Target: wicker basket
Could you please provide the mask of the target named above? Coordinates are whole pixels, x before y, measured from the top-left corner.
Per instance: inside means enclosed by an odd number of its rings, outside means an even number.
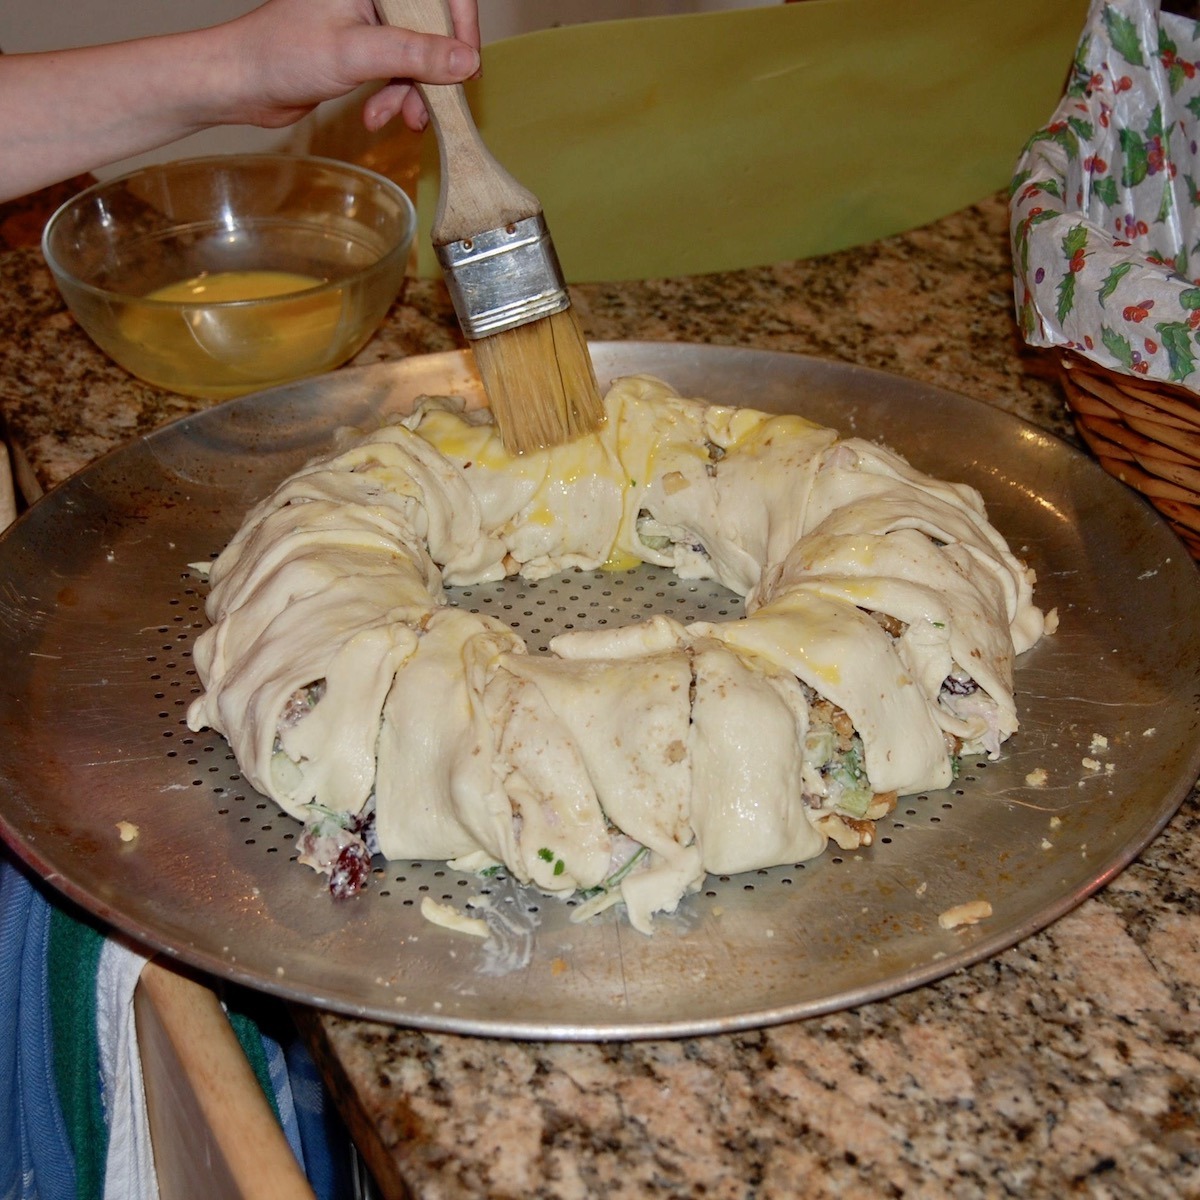
[[[1142,493],[1170,523],[1194,557],[1200,560],[1200,397],[1184,388],[1153,380],[1140,380],[1118,374],[1079,356],[1069,355],[1062,360],[1061,380],[1077,430],[1105,469],[1117,479]]]

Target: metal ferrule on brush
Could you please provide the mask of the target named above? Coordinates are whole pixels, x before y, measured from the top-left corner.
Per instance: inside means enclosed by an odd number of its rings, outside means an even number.
[[[463,333],[470,339],[485,338],[565,310],[571,304],[561,269],[544,217],[540,214],[435,248]]]

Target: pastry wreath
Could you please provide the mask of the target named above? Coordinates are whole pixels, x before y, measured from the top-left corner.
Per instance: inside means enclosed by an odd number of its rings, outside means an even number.
[[[926,477],[890,450],[801,419],[685,398],[651,376],[626,376],[609,390],[603,430],[569,445],[513,459],[504,453],[487,411],[467,412],[453,399],[423,398],[411,414],[343,444],[295,473],[253,509],[211,568],[206,628],[193,653],[205,691],[189,708],[188,725],[225,734],[248,781],[303,822],[302,860],[330,873],[334,894],[352,892],[367,876],[372,851],[393,859],[443,859],[473,870],[500,864],[518,880],[557,895],[592,894],[574,918],[620,902],[642,932],[712,872],[728,874],[811,859],[833,838],[842,847],[864,844],[897,795],[949,785],[957,753],[996,754],[1017,727],[1012,662],[1054,623],[1032,603],[1033,576],[990,523],[975,489]],[[622,628],[561,633],[537,656],[502,622],[446,604],[442,587],[642,562],[668,566],[685,578],[714,578],[746,599],[742,618],[685,625],[662,615]]]

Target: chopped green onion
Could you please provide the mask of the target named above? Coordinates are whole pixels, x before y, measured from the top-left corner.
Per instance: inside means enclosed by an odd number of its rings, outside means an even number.
[[[586,900],[594,897],[603,892],[612,891],[632,870],[639,861],[649,853],[648,847],[640,846],[638,850],[616,871],[599,885],[581,892],[581,897]]]

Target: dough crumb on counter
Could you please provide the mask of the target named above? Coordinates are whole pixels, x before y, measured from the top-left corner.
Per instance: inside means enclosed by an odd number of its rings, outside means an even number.
[[[129,843],[135,841],[138,837],[140,833],[140,829],[138,825],[125,820],[121,820],[116,823],[116,827],[120,840],[125,843]]]
[[[1039,767],[1025,775],[1025,781],[1026,785],[1036,788],[1044,787],[1048,779],[1048,774],[1045,768]]]

